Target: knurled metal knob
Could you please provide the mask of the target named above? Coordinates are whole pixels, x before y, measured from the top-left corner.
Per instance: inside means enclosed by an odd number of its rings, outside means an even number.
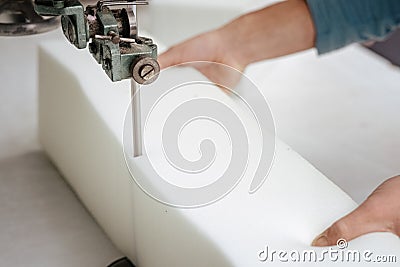
[[[160,72],[160,67],[157,61],[154,59],[150,57],[144,57],[135,62],[132,69],[132,76],[135,81],[140,84],[149,84],[155,81],[157,78]]]

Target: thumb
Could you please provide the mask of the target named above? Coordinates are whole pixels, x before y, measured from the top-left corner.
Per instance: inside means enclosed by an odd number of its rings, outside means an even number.
[[[364,234],[375,232],[385,232],[390,230],[384,228],[385,223],[382,222],[382,218],[379,214],[374,206],[375,203],[371,203],[371,201],[367,200],[351,213],[340,219],[323,232],[323,233],[316,237],[312,243],[312,246],[331,246],[336,245],[339,239],[344,239],[347,241],[349,241]]]

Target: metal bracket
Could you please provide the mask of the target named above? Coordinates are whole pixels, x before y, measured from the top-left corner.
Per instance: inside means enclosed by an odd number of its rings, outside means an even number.
[[[36,0],[35,5],[35,11],[39,14],[46,16],[62,16],[61,21],[64,34],[69,41],[78,48],[81,49],[86,48],[89,39],[87,35],[88,29],[85,16],[84,15],[84,7],[79,1],[75,0],[58,1]]]

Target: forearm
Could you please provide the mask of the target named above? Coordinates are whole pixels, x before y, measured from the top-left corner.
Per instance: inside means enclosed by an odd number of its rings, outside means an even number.
[[[217,30],[224,40],[228,51],[232,53],[240,63],[244,66],[257,61],[268,59],[285,55],[308,49],[314,47],[315,39],[315,32],[313,22],[309,11],[307,5],[304,0],[291,0],[273,5],[258,11],[247,14],[240,17],[232,22]]]

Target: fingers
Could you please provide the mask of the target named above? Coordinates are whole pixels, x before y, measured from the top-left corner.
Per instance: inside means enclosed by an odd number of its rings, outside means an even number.
[[[370,197],[365,202],[352,212],[339,220],[314,239],[311,246],[331,246],[336,245],[337,241],[342,238],[348,241],[367,233],[376,232],[387,232],[392,230],[388,227],[390,218],[388,218],[380,212],[380,201],[376,201],[376,198]]]
[[[365,202],[352,212],[339,220],[317,237],[312,243],[313,246],[330,246],[335,245],[338,240],[343,238],[349,241],[364,234],[375,232],[391,232],[399,236],[400,236],[400,175],[387,180],[383,183],[369,196]]]
[[[196,36],[190,39],[179,44],[174,46],[159,56],[159,63],[162,69],[175,65],[188,62],[200,61],[204,61],[217,62],[224,63],[230,65],[229,62],[223,62],[227,54],[232,54],[226,51],[226,43],[221,37],[219,31],[216,30],[208,32]]]
[[[232,57],[228,47],[218,31],[211,31],[194,37],[184,42],[172,47],[168,50],[159,56],[158,61],[162,70],[163,69],[179,64],[191,62],[191,66],[195,68],[208,78],[211,81],[223,87],[233,88],[239,81],[241,77],[240,72],[236,72],[225,66],[226,65],[236,69],[240,71],[244,71],[244,66],[238,63],[236,59]],[[222,64],[204,64],[204,62],[210,62],[220,63]],[[192,62],[203,62],[198,64]]]
[[[172,47],[165,52],[160,55],[158,59],[159,64],[162,69],[172,66],[187,62],[207,60],[207,57],[212,57],[212,53],[206,51],[211,49],[215,45],[211,42],[206,42],[205,39],[209,39],[209,34],[203,34],[198,36],[197,36],[190,39]]]
[[[179,56],[178,50],[179,52],[179,47],[172,47],[163,53],[158,57],[158,61],[160,65],[161,69],[164,69],[171,66],[176,65],[181,63],[180,54]]]

